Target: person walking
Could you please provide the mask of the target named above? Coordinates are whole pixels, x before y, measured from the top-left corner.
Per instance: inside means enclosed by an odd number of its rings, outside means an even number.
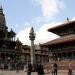
[[[53,65],[54,71],[54,75],[57,75],[58,66],[57,63],[54,63]]]
[[[32,64],[30,63],[28,63],[27,70],[27,75],[31,75],[32,69]]]
[[[39,64],[37,68],[38,75],[44,75],[44,69],[42,64]]]
[[[51,65],[51,71],[52,75],[53,75],[54,71],[53,62]]]
[[[19,72],[19,62],[16,62],[16,72]]]
[[[72,72],[71,63],[69,63],[68,75],[73,75]]]

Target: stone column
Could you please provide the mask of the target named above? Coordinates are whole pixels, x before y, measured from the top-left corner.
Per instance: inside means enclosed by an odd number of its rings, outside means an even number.
[[[34,45],[35,35],[33,27],[32,26],[30,33],[29,32],[30,36],[29,37],[31,41],[31,63],[33,66],[35,62],[35,58],[34,54],[35,56],[34,49]]]
[[[33,66],[34,62],[34,41],[31,41],[31,63]]]

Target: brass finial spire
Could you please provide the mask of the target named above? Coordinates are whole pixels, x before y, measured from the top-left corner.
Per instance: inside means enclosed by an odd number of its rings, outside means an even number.
[[[67,20],[69,23],[69,18],[67,16]]]
[[[31,27],[30,33],[34,33],[34,29],[35,28]]]
[[[0,6],[0,13],[3,14],[3,9],[1,3]]]
[[[2,10],[3,9],[1,3],[0,6],[0,10]]]

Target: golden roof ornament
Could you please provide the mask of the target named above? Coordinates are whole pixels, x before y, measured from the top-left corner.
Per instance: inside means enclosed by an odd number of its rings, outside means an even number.
[[[34,33],[34,30],[32,26],[30,32],[30,33]]]
[[[0,5],[0,10],[2,10],[2,5]]]
[[[69,22],[69,18],[67,16],[67,22]]]

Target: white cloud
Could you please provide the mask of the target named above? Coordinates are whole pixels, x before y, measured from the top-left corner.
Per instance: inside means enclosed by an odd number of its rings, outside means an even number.
[[[30,23],[26,22],[25,21],[25,25],[24,23],[25,27],[29,27],[30,25]]]
[[[39,3],[40,4],[43,16],[48,17],[52,17],[56,15],[56,14],[60,12],[60,10],[64,8],[65,6],[63,1],[61,0],[34,0],[34,1]]]
[[[19,24],[15,24],[10,27],[12,28],[19,28]]]
[[[17,37],[18,37],[20,41],[24,44],[30,45],[29,35],[30,29],[32,27],[26,27],[26,28],[20,31],[16,36]]]
[[[51,24],[45,24],[36,32],[34,33],[36,33],[35,44],[44,43],[48,41],[52,40],[58,37],[58,36],[47,31],[47,29],[55,26],[61,24],[59,23],[52,22]],[[30,45],[29,34],[31,27],[28,27],[18,33],[17,36],[22,43],[25,44]],[[34,30],[35,32],[35,29]]]
[[[43,43],[47,42],[54,39],[58,37],[57,35],[47,31],[48,29],[58,25],[61,23],[57,23],[53,22],[50,24],[44,24],[38,31],[37,33],[36,31],[36,38],[35,42],[36,44]]]
[[[14,27],[18,28],[20,26],[17,24],[15,24]]]
[[[62,0],[32,0],[33,3],[34,1],[39,4],[42,11],[42,15],[38,17],[36,17],[36,18],[32,20],[32,24],[36,23],[35,24],[42,22],[41,21],[45,22],[44,21],[46,20],[49,21],[47,20],[53,17],[61,11],[61,8],[62,10],[65,6]],[[46,24],[42,25],[43,26],[39,29],[38,30],[38,31],[34,33],[36,33],[35,44],[44,43],[48,41],[52,40],[58,37],[58,36],[47,31],[47,29],[57,25],[61,23],[57,23],[53,22],[49,24],[48,25],[46,21]],[[26,28],[18,33],[17,36],[17,38],[18,36],[20,40],[23,44],[27,44],[30,45],[29,35],[30,29],[29,23],[25,23]]]
[[[72,20],[75,20],[75,17],[73,17]]]
[[[33,18],[31,23],[34,24],[39,24],[42,20],[43,19],[39,16],[38,16],[34,18]]]

